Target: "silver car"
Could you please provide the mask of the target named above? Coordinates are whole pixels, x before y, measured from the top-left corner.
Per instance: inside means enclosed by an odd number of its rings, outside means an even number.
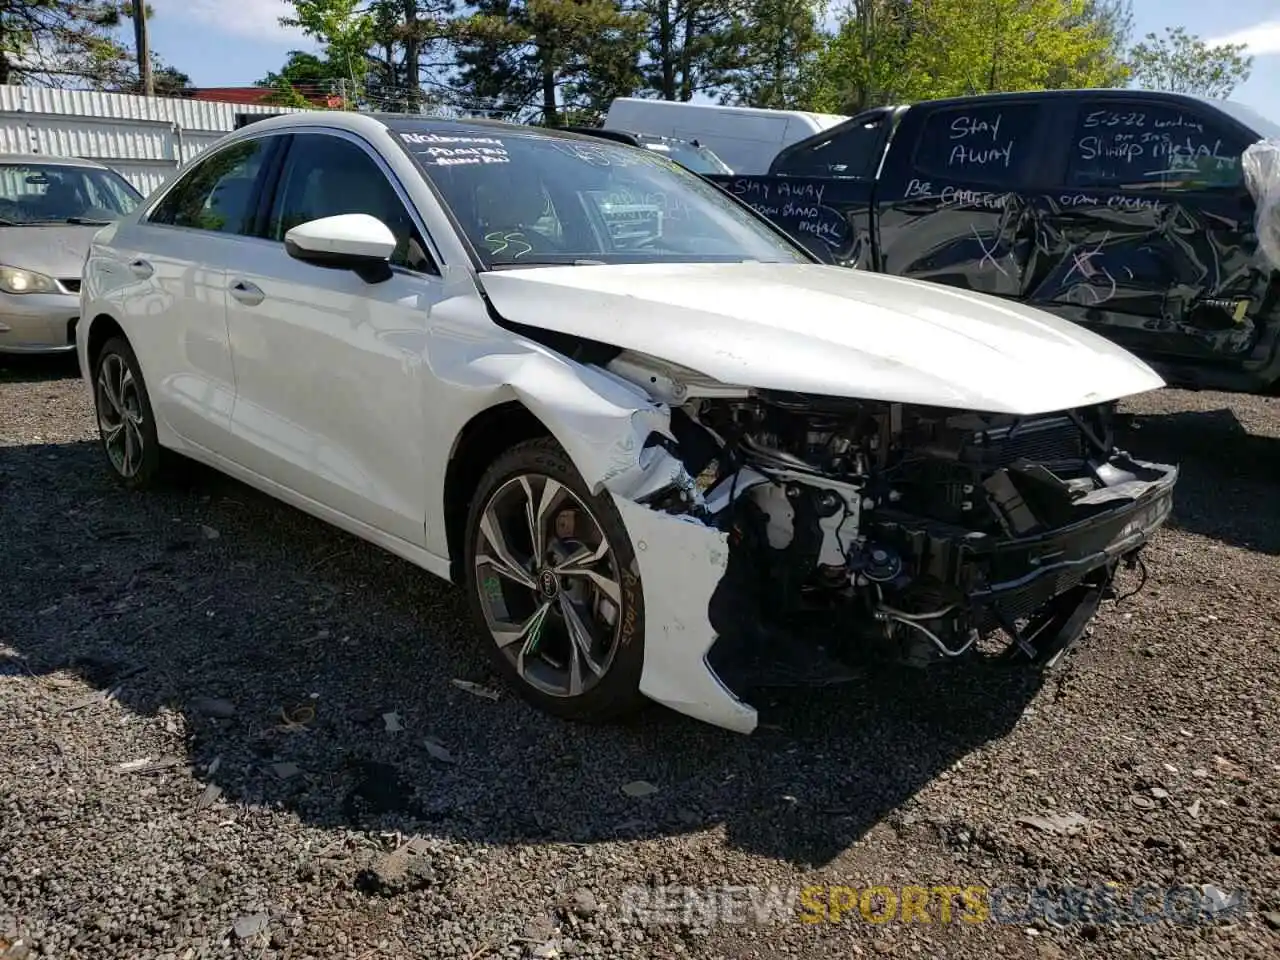
[[[0,353],[54,353],[75,351],[75,328],[79,312],[80,275],[93,235],[101,228],[135,209],[143,198],[122,176],[100,164],[84,160],[36,155],[0,154]]]

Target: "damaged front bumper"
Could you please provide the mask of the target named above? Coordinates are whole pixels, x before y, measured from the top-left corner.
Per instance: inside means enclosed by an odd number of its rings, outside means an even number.
[[[908,550],[923,563],[923,571],[941,581],[958,584],[964,590],[968,607],[980,613],[983,624],[1006,627],[1034,614],[1040,607],[1084,582],[1096,571],[1114,568],[1117,562],[1135,554],[1170,516],[1178,473],[1176,466],[1127,459],[1123,462],[1138,475],[1118,486],[1100,490],[1098,500],[1114,504],[1103,512],[1040,534],[1001,538],[977,536],[965,529],[882,512],[874,521],[879,536]],[[1080,505],[1087,506],[1090,498],[1082,498]]]
[[[684,714],[733,731],[751,733],[759,721],[749,695],[762,687],[852,680],[867,655],[926,664],[989,650],[987,641],[1003,632],[1008,656],[1046,663],[1080,638],[1122,564],[1138,561],[1139,550],[1170,515],[1178,468],[1136,460],[1116,450],[1094,420],[1067,413],[1018,418],[860,401],[761,399],[746,390],[698,380],[681,369],[679,384],[667,383],[666,369],[586,366],[550,352],[477,358],[471,370],[504,386],[552,431],[578,468],[591,493],[611,497],[631,540],[644,599],[644,658],[639,686],[645,696]],[[910,456],[876,465],[896,444]],[[738,417],[764,404],[770,419]],[[906,481],[897,461],[916,470]]]
[[[1135,562],[1145,544],[1170,516],[1178,471],[1175,466],[1125,460],[1135,478],[1099,492],[1110,506],[1095,515],[1050,531],[1022,537],[977,536],[965,529],[883,511],[873,524],[879,542],[892,543],[935,579],[962,586],[965,601],[936,616],[870,614],[868,621],[896,620],[905,640],[917,640],[915,661],[945,661],[970,651],[940,642],[950,619],[962,619],[981,635],[1001,628],[1010,638],[1004,655],[1039,662],[1052,661],[1080,639],[1122,564]],[[633,538],[646,596],[646,655],[640,690],[648,697],[692,717],[742,733],[752,733],[759,719],[748,701],[752,689],[795,682],[794,665],[803,658],[809,670],[807,682],[824,682],[819,671],[841,672],[843,661],[829,655],[839,635],[856,635],[857,626],[832,617],[809,637],[767,629],[751,584],[751,558],[743,555],[734,534],[688,516],[663,513],[615,494],[614,499]]]
[[[707,658],[718,639],[707,613],[729,563],[729,535],[689,517],[659,512],[615,494],[613,498],[630,533],[645,594],[645,656],[639,689],[646,696],[680,713],[740,733],[753,733],[758,721],[756,710],[730,689],[710,666]]]

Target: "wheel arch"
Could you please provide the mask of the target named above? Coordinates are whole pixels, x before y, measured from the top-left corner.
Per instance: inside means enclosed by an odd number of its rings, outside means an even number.
[[[508,400],[487,408],[477,414],[463,426],[454,443],[446,469],[443,494],[446,541],[448,549],[451,581],[462,583],[464,572],[464,544],[466,522],[471,498],[486,470],[502,453],[521,442],[553,435],[552,431],[526,406],[518,400]]]
[[[91,319],[86,339],[86,359],[88,373],[92,375],[96,366],[96,362],[104,345],[115,336],[123,337],[127,342],[128,338],[120,324],[110,314],[100,313]]]

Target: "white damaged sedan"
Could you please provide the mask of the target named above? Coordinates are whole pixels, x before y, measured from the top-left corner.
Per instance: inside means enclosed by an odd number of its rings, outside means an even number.
[[[312,112],[263,120],[224,138],[131,215],[98,233],[85,268],[77,343],[110,467],[130,488],[158,481],[173,453],[199,460],[465,587],[483,641],[506,678],[537,706],[569,718],[601,720],[632,710],[646,699],[741,733],[756,728],[752,692],[769,684],[830,682],[870,658],[924,664],[989,653],[996,641],[1010,658],[1050,663],[1081,636],[1100,602],[1170,512],[1177,470],[1115,449],[1110,419],[1115,399],[1163,386],[1152,369],[1108,341],[1032,308],[951,288],[819,264],[771,225],[716,187],[649,151],[538,129],[490,122]]]

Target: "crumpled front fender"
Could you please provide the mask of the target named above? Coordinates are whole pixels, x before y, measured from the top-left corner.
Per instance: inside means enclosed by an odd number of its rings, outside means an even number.
[[[473,361],[474,368],[507,385],[519,400],[549,429],[571,458],[594,495],[604,490],[635,500],[675,484],[688,483],[687,472],[678,459],[661,446],[644,446],[654,432],[673,440],[670,428],[670,408],[653,400],[639,388],[604,371],[545,353],[530,353],[518,355],[486,356]]]
[[[728,560],[727,535],[691,516],[666,513],[644,505],[645,497],[676,486],[692,490],[693,482],[681,461],[664,447],[646,444],[653,433],[672,439],[669,406],[651,399],[642,389],[599,368],[583,365],[549,352],[477,357],[472,363],[474,372],[505,385],[550,431],[565,450],[594,494],[608,490],[631,537],[645,595],[645,650],[640,689],[648,697],[686,715],[741,733],[752,733],[758,720],[755,709],[741,701],[721,683],[704,659],[717,637],[708,619],[710,600],[725,572]]]

